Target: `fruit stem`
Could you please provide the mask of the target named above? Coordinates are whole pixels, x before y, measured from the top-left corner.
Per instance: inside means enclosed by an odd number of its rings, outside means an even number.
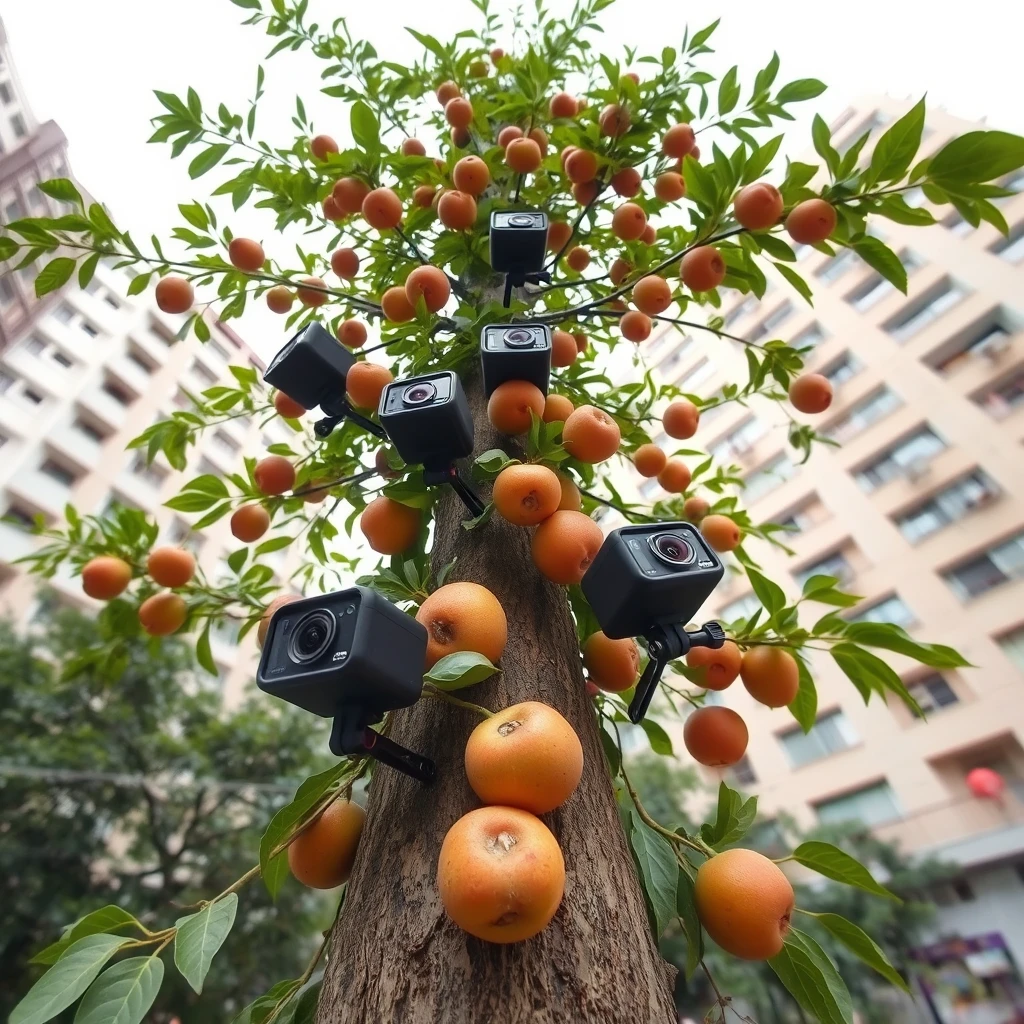
[[[461,708],[473,711],[486,719],[494,717],[495,713],[481,706],[455,697],[426,681],[423,686],[423,694],[433,698]]]
[[[640,817],[647,825],[672,843],[685,845],[705,856],[713,855],[706,846],[698,841],[671,831],[665,828],[652,818],[641,802],[639,796],[629,779],[624,769],[620,764],[620,774]]]

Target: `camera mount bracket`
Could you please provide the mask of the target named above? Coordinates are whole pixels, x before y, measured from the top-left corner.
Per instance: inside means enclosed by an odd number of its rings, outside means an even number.
[[[512,273],[506,273],[503,301],[503,307],[508,308],[511,302],[511,295],[513,288],[523,286],[528,283],[532,284],[551,283],[551,272],[544,270],[530,272]]]
[[[387,433],[382,426],[355,412],[346,398],[332,399],[321,404],[321,409],[327,414],[314,424],[314,432],[319,439],[326,439],[340,422],[347,418],[381,439],[387,439]]]
[[[449,483],[461,499],[469,512],[475,517],[481,516],[486,509],[486,505],[466,481],[462,477],[454,464],[441,468],[432,468],[424,467],[424,482],[429,486],[437,486]]]
[[[630,721],[636,724],[643,720],[658,684],[668,663],[686,655],[692,647],[706,647],[719,650],[726,641],[725,631],[717,621],[706,622],[699,630],[688,632],[680,625],[655,626],[642,635],[647,642],[650,657],[643,674],[636,687],[628,712]]]
[[[428,784],[436,779],[436,767],[433,761],[400,745],[369,727],[369,723],[377,716],[359,707],[345,706],[338,711],[334,718],[329,745],[332,753],[337,756],[364,754],[421,782]]]

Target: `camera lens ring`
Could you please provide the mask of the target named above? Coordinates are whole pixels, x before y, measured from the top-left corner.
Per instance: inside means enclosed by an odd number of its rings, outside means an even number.
[[[508,219],[508,225],[515,227],[532,227],[534,224],[534,218],[529,214],[518,213],[510,215]]]
[[[404,405],[411,406],[420,406],[432,401],[436,396],[437,392],[435,386],[428,381],[421,381],[407,387],[403,392],[401,400]]]
[[[655,556],[662,562],[674,568],[679,568],[690,564],[695,560],[696,554],[693,547],[684,539],[675,534],[669,533],[659,533],[648,538],[648,545]]]
[[[298,664],[304,664],[316,660],[328,649],[335,635],[336,625],[334,616],[326,610],[318,609],[308,613],[299,621],[291,632],[288,645],[288,658]]]
[[[503,340],[508,347],[519,349],[533,346],[535,340],[534,333],[531,329],[521,328],[513,328],[505,331]]]

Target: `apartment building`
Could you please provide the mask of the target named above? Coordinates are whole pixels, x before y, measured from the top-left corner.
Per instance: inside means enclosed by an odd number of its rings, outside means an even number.
[[[745,503],[755,521],[786,523],[792,556],[756,541],[749,550],[793,598],[814,573],[831,574],[864,600],[848,613],[854,619],[898,622],[917,638],[955,645],[977,668],[936,673],[896,655],[886,656],[929,715],[918,721],[899,702],[864,701],[827,655],[813,655],[820,702],[817,723],[805,736],[785,709],[773,711],[755,703],[739,684],[712,697],[742,713],[751,731],[747,758],[728,774],[731,780],[757,795],[764,816],[789,815],[801,826],[854,820],[912,852],[932,853],[960,866],[963,878],[940,893],[939,936],[1001,932],[1018,963],[1024,963],[1024,195],[998,201],[1012,231],[1008,239],[986,224],[975,229],[947,207],[933,211],[945,219],[924,230],[879,220],[874,228],[909,270],[909,293],[906,297],[850,252],[828,257],[804,246],[795,267],[814,287],[813,309],[777,278],[762,303],[739,295],[723,308],[727,331],[751,342],[779,338],[809,349],[808,367],[833,381],[835,401],[813,424],[842,447],[817,446],[806,465],[798,465],[788,444],[786,410],[767,400],[726,404],[703,415],[693,445],[712,452],[746,479]],[[705,397],[748,377],[743,345],[700,331],[685,335],[671,328],[644,346],[659,379]],[[907,108],[907,103],[879,97],[856,104],[832,126],[842,150],[870,127],[878,134]],[[736,563],[701,614],[733,621],[759,605]],[[926,152],[977,126],[933,110],[924,141]],[[978,799],[967,789],[966,774],[980,765],[997,770],[1007,784],[1001,799]],[[656,501],[661,488],[631,472],[622,475],[623,494]],[[809,624],[828,609],[812,605],[805,618]],[[682,445],[663,436],[659,441],[669,452]],[[1024,191],[1024,173],[1007,185]],[[908,201],[927,205],[917,191]]]

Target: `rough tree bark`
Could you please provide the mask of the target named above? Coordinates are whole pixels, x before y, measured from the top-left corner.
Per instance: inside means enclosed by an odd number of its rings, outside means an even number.
[[[464,813],[480,804],[466,781],[463,756],[467,736],[480,720],[474,713],[429,698],[396,715],[394,739],[436,760],[438,780],[427,788],[385,767],[375,774],[369,796],[367,821],[343,908],[334,927],[317,1018],[320,1024],[399,1022],[406,1024],[593,1022],[600,1024],[664,1024],[677,1020],[671,995],[675,971],[661,959],[651,937],[644,901],[619,819],[590,700],[585,691],[576,633],[564,590],[544,579],[532,564],[530,532],[494,516],[485,528],[467,533],[460,525],[466,514],[456,495],[446,492],[436,507],[433,571],[459,558],[449,580],[472,580],[490,588],[508,615],[509,639],[501,663],[502,673],[468,691],[468,699],[494,710],[532,698],[556,707],[581,737],[586,762],[580,787],[565,805],[544,818],[559,841],[567,867],[564,901],[549,927],[532,941],[500,947],[468,936],[447,919],[435,886],[437,856],[447,829]],[[480,381],[473,374],[464,379],[476,426],[476,454],[497,446],[514,455],[514,445],[490,426]]]

